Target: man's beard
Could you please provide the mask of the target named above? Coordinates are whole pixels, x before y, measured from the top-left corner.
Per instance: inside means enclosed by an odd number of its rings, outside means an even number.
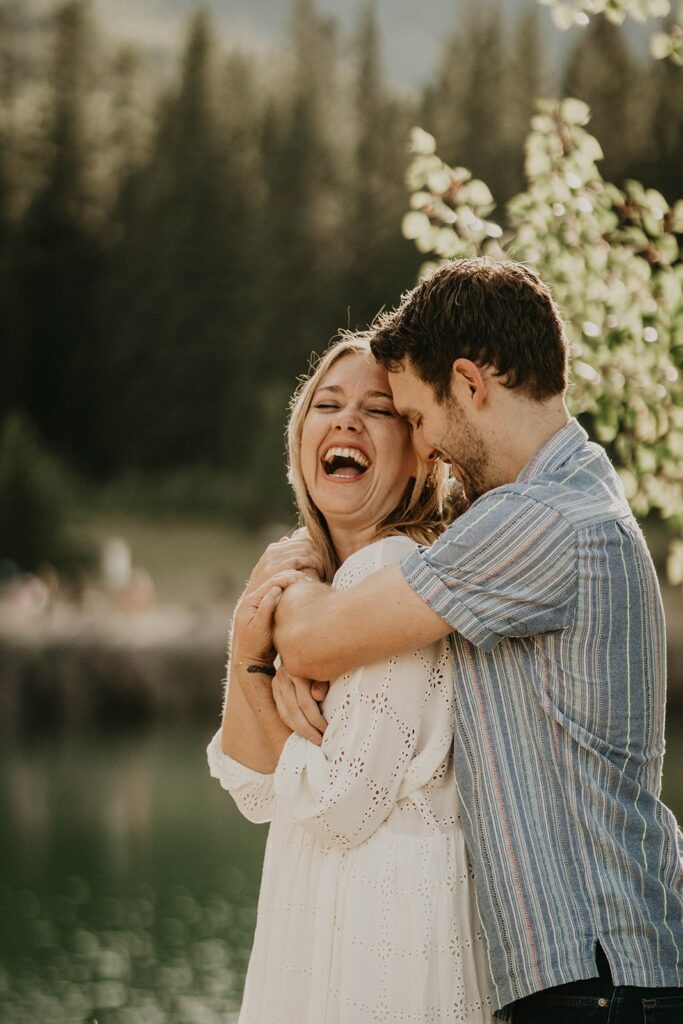
[[[449,421],[449,429],[439,445],[439,449],[457,466],[467,500],[471,503],[492,488],[489,475],[489,454],[479,433],[469,424],[459,401],[450,395],[444,405]]]

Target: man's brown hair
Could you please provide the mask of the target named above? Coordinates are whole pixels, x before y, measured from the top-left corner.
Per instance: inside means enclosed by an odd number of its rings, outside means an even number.
[[[563,392],[567,385],[567,342],[559,312],[546,286],[534,271],[519,263],[476,257],[448,262],[405,294],[396,310],[380,313],[371,328],[371,350],[378,362],[391,371],[407,358],[417,376],[433,387],[438,401],[442,402],[449,393],[453,361],[465,357],[480,366],[493,367],[505,386],[522,392],[528,397],[539,401]]]

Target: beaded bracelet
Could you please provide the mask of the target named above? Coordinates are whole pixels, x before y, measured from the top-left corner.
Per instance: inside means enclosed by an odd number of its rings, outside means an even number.
[[[275,677],[277,670],[273,665],[265,665],[254,663],[238,662],[238,665],[245,668],[246,672],[250,674],[262,674],[271,677]]]

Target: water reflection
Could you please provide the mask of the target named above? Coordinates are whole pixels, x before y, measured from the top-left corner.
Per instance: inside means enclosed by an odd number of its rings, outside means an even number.
[[[238,815],[229,797],[209,779],[204,760],[207,732],[120,737],[42,738],[3,749],[0,809],[0,1018],[4,1024],[191,1024],[228,1024],[236,1019],[253,929],[265,829],[250,825]],[[683,721],[670,721],[664,795],[681,819],[683,808]]]
[[[235,1019],[241,987],[244,956],[251,934],[253,913],[236,907],[217,894],[202,902],[180,887],[160,898],[148,888],[128,898],[92,894],[83,879],[66,879],[64,889],[42,901],[28,889],[13,893],[4,885],[0,895],[0,912],[4,921],[13,921],[17,955],[12,974],[8,966],[2,978],[2,1020],[8,1024],[32,1022],[100,1021],[121,1024],[144,1021],[223,1022]]]
[[[242,821],[227,797],[208,779],[203,752],[207,735],[151,736],[122,740],[41,741],[3,752],[3,782],[0,811],[0,919],[5,924],[0,939],[0,1015],[3,1024],[89,1022],[101,1024],[210,1024],[235,1020],[254,926],[256,897],[265,832]]]

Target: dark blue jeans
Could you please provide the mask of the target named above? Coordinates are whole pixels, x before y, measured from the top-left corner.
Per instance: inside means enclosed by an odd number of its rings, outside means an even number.
[[[595,959],[600,977],[562,985],[536,993],[512,1004],[511,1024],[683,1024],[683,988],[645,988],[613,985],[608,963],[599,945]]]

